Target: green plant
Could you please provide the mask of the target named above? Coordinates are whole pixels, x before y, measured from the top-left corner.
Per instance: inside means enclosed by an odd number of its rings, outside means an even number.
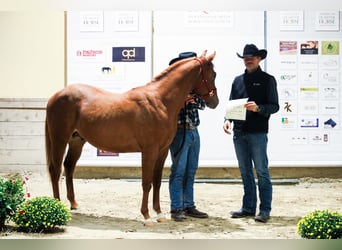
[[[14,215],[19,205],[23,203],[25,199],[24,196],[23,186],[23,182],[22,178],[18,175],[13,176],[8,178],[0,177],[0,230],[4,228],[6,220],[10,220]]]
[[[46,231],[58,226],[66,225],[69,220],[70,222],[71,216],[70,211],[65,204],[58,200],[53,198],[42,196],[44,197],[36,197],[26,201],[20,206],[12,220],[19,226],[19,229],[30,232],[41,232]]]
[[[300,219],[297,225],[297,232],[302,238],[315,239],[337,239],[342,238],[342,214],[335,212],[331,212],[327,210],[315,210],[307,215]]]

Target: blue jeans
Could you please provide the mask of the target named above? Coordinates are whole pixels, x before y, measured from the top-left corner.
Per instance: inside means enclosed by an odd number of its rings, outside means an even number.
[[[251,213],[255,213],[257,205],[257,196],[255,179],[253,171],[253,163],[256,170],[258,181],[259,198],[260,200],[259,213],[269,215],[271,210],[272,196],[272,185],[269,173],[268,166],[267,148],[268,138],[266,133],[247,133],[236,131],[234,131],[233,141],[240,171],[243,183],[244,191],[242,210]]]
[[[171,211],[178,210],[178,209],[183,210],[187,208],[191,208],[195,207],[194,200],[194,185],[195,175],[198,168],[198,163],[200,147],[200,139],[199,134],[197,129],[188,129],[184,130],[182,129],[178,129],[171,145],[170,146],[171,160],[172,158],[171,172],[169,178],[169,190],[171,202]]]

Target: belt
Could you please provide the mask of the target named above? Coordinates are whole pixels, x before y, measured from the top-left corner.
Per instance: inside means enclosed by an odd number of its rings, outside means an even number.
[[[188,125],[190,124],[182,125],[178,124],[177,128],[179,129],[183,129],[192,130],[196,129],[196,125],[195,127],[193,126]]]

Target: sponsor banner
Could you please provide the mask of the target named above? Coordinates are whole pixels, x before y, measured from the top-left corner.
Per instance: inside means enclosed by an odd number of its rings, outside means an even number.
[[[112,50],[112,62],[145,62],[145,47],[113,47]]]

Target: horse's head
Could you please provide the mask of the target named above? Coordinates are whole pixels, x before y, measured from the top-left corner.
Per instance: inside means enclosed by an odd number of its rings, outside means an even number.
[[[212,109],[216,108],[219,102],[217,91],[215,84],[216,73],[214,70],[214,66],[212,62],[216,54],[216,52],[215,52],[208,56],[206,56],[207,51],[205,50],[200,57],[195,58],[200,64],[201,68],[201,72],[202,78],[200,82],[196,84],[193,91],[199,96],[203,99],[205,100],[207,106]]]

